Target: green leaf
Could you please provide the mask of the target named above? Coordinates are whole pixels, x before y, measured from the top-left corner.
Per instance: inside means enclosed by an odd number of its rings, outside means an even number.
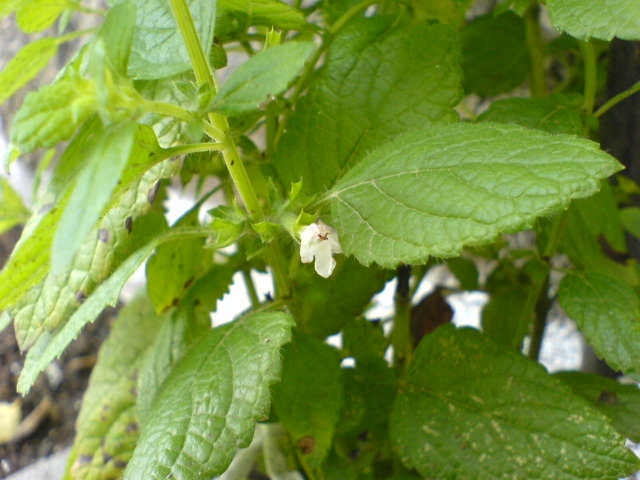
[[[640,442],[640,390],[637,385],[628,385],[622,384],[615,379],[605,378],[595,374],[580,372],[560,372],[554,375],[570,387],[574,393],[582,397],[610,419],[614,427],[624,436],[635,442]]]
[[[93,321],[107,306],[113,306],[117,304],[120,292],[127,280],[153,251],[157,245],[160,239],[156,238],[127,258],[114,273],[96,288],[95,292],[86,299],[69,319],[64,326],[53,333],[47,332],[40,336],[36,344],[29,350],[18,382],[17,390],[24,395],[28,392],[40,373],[56,358],[64,351],[69,343],[74,340],[86,324]]]
[[[545,98],[511,98],[499,100],[491,104],[490,108],[479,117],[477,121],[486,122],[510,123],[532,128],[536,128],[551,133],[562,133],[583,136],[584,130],[582,119],[578,111],[579,105],[572,105],[571,99],[565,96],[557,95],[552,95]]]
[[[462,56],[461,65],[464,72],[464,88],[467,93],[476,93],[481,96],[492,96],[509,91],[526,81],[529,63],[525,34],[525,27],[523,19],[512,12],[507,12],[495,18],[492,13],[476,18],[463,28],[461,35],[462,47]]]
[[[7,274],[9,281],[19,293],[9,292],[9,296],[15,305],[10,312],[15,319],[16,335],[22,349],[28,349],[45,331],[53,331],[66,321],[96,286],[112,272],[127,255],[145,243],[148,239],[167,226],[164,217],[153,216],[141,217],[151,210],[161,179],[171,177],[179,167],[178,163],[170,160],[159,163],[156,155],[151,155],[144,142],[145,136],[155,138],[149,127],[139,127],[129,167],[125,171],[112,202],[98,224],[88,236],[73,261],[73,268],[65,275],[49,274],[49,255],[53,233],[59,214],[54,212],[63,210],[63,205],[59,205],[49,218],[45,217],[42,228],[37,226],[42,235],[30,235],[19,250],[16,265],[19,273],[16,277],[26,276],[29,286],[24,286],[9,270],[1,275]],[[68,161],[66,166],[71,166],[72,161]],[[20,268],[29,271],[23,274]]]
[[[351,8],[357,5],[361,1],[357,0],[324,0],[321,5],[323,16],[325,20],[328,25],[332,25],[336,21],[346,12]]]
[[[67,200],[63,199],[58,206],[54,206],[35,213],[27,223],[20,240],[14,249],[11,256],[0,273],[0,310],[4,310],[15,305],[32,287],[42,281],[46,275],[54,232]]]
[[[125,473],[125,479],[208,478],[221,473],[227,468],[238,448],[248,446],[252,437],[256,421],[265,419],[268,413],[270,401],[269,387],[280,377],[280,347],[290,340],[290,330],[293,324],[292,317],[283,313],[260,313],[248,315],[230,324],[213,329],[180,360],[164,383],[155,401],[152,413]]]
[[[65,10],[75,6],[66,0],[26,0],[21,2],[16,14],[16,18],[19,28],[27,33],[39,32],[50,27]]]
[[[304,65],[306,60],[315,47],[314,42],[288,42],[281,45],[274,46],[257,54],[241,65],[232,73],[222,86],[213,101],[211,109],[226,115],[235,115],[253,110],[259,109],[263,103],[285,91],[288,86]]]
[[[518,352],[499,346],[476,330],[466,328],[458,330],[448,325],[440,328],[423,340],[416,351],[404,386],[400,387],[391,418],[392,437],[398,446],[401,458],[406,465],[415,468],[423,477],[445,480],[471,478],[479,480],[552,478],[558,480],[594,479],[612,480],[629,475],[640,468],[640,460],[625,447],[625,439],[613,429],[605,417],[571,392],[562,382],[548,375],[542,366],[525,358]]]
[[[136,3],[137,16],[136,21],[136,30],[134,35],[128,67],[128,72],[131,77],[140,80],[149,80],[169,77],[191,70],[191,65],[186,47],[171,10],[170,3],[162,0],[144,0]],[[207,56],[213,43],[213,35],[215,23],[216,0],[187,0],[198,36]]]
[[[622,222],[616,199],[608,182],[602,182],[602,189],[599,193],[588,198],[578,200],[572,204],[566,214],[559,245],[559,251],[567,254],[574,265],[580,268],[589,268],[598,269],[610,275],[619,277],[634,284],[638,283],[638,273],[633,266],[627,266],[613,260],[616,252],[625,253],[627,249]]]
[[[101,347],[96,365],[92,370],[89,386],[83,398],[82,407],[76,423],[76,435],[73,448],[75,460],[71,468],[74,479],[108,479],[121,475],[134,450],[140,431],[138,408],[136,404],[137,390],[137,377],[145,352],[149,350],[164,320],[156,315],[150,302],[145,296],[139,296],[122,309],[112,327],[108,339]]]
[[[448,26],[419,24],[402,30],[393,29],[393,18],[377,17],[350,22],[336,37],[329,50],[325,70],[312,86],[308,94],[299,101],[293,114],[287,123],[287,130],[278,144],[274,160],[279,175],[286,187],[302,179],[306,193],[323,192],[338,178],[361,159],[367,151],[408,130],[424,128],[434,123],[451,123],[459,118],[453,109],[462,96],[459,86],[458,47],[456,34]],[[372,72],[385,72],[374,76]]]
[[[344,400],[340,414],[340,419],[336,427],[338,436],[358,436],[364,434],[389,434],[385,430],[388,425],[389,414],[393,405],[396,389],[396,378],[395,373],[384,359],[368,357],[369,358],[358,358],[354,368],[343,368],[341,372],[344,394]]]
[[[136,11],[136,6],[129,0],[124,0],[108,10],[105,20],[100,29],[98,36],[104,43],[106,51],[106,57],[114,71],[122,75],[126,75],[135,29]]]
[[[530,328],[535,312],[535,303],[527,302],[530,290],[540,288],[549,272],[547,265],[538,260],[531,260],[520,270],[509,263],[501,262],[492,274],[487,283],[487,291],[490,295],[490,299],[482,311],[482,331],[498,342],[506,346],[521,350],[524,338],[530,332]]]
[[[90,80],[83,79],[78,76],[68,76],[58,82],[41,88],[37,91],[29,94],[13,119],[10,137],[12,143],[23,153],[28,153],[39,147],[49,148],[64,140],[68,139],[75,133],[78,127],[97,109],[95,84]]]
[[[139,397],[137,403],[140,414],[140,420],[143,427],[148,423],[149,417],[156,394],[161,385],[175,364],[184,354],[188,347],[210,329],[211,320],[209,315],[211,311],[215,311],[217,302],[227,292],[232,280],[233,270],[225,266],[216,265],[192,285],[178,307],[171,315],[170,321],[164,322],[140,369],[138,385]]]
[[[462,24],[467,10],[471,4],[473,0],[411,0],[411,4],[419,17],[434,18],[444,23],[449,23],[458,26]]]
[[[0,3],[0,18],[4,18],[20,7],[20,5],[26,0],[2,0]]]
[[[331,446],[342,402],[342,390],[340,382],[340,365],[338,353],[334,348],[311,336],[295,334],[292,342],[283,349],[282,381],[273,388],[273,409],[310,466],[319,466],[326,456]]]
[[[570,318],[575,320],[586,339],[593,347],[597,355],[605,360],[613,369],[622,371],[631,378],[640,379],[640,331],[637,326],[640,315],[640,298],[634,288],[622,279],[594,270],[583,271],[567,274],[560,284],[559,295],[560,304]]]
[[[251,26],[266,26],[274,29],[289,30],[303,30],[307,24],[304,14],[299,10],[278,0],[219,0],[216,24],[216,37],[225,39],[235,32],[244,33]]]
[[[29,210],[25,207],[20,195],[15,192],[9,183],[5,178],[0,177],[0,235],[16,226],[26,223],[30,216]]]
[[[98,138],[94,138],[95,148],[90,156],[86,161],[86,165],[78,177],[67,205],[60,219],[52,245],[51,264],[51,271],[58,275],[67,272],[87,235],[94,227],[111,197],[130,158],[137,126],[133,123],[125,123],[114,128],[107,130]]]
[[[299,331],[322,338],[340,331],[343,325],[362,313],[369,303],[373,295],[383,289],[386,282],[393,276],[393,272],[375,267],[367,269],[351,258],[338,257],[336,267],[332,275],[327,279],[320,277],[314,270],[312,266],[301,268],[297,273],[292,283],[293,294],[290,306],[298,324]]]
[[[58,50],[59,40],[55,38],[41,38],[30,43],[21,49],[15,57],[11,59],[5,67],[0,73],[0,105],[37,75],[49,62],[56,54]]]
[[[571,199],[591,195],[599,189],[599,181],[621,169],[617,161],[599,149],[596,143],[569,136],[548,134],[511,125],[482,123],[439,126],[420,132],[404,134],[374,151],[345,175],[328,194],[331,204],[333,221],[345,253],[352,254],[366,266],[375,261],[386,269],[401,263],[425,263],[429,256],[446,257],[458,256],[464,245],[479,245],[493,241],[498,233],[511,232],[529,227],[537,216],[552,214],[566,207]]]
[[[629,232],[636,237],[640,238],[640,207],[628,207],[620,210],[620,218],[625,229]]]
[[[211,265],[213,256],[211,250],[203,250],[205,238],[185,238],[168,242],[158,248],[147,264],[147,289],[151,300],[158,313],[162,313],[172,307],[178,305],[183,297],[196,280],[206,272]],[[197,208],[178,222],[177,225],[198,225]]]
[[[342,332],[343,352],[345,356],[358,358],[377,357],[383,358],[387,345],[387,341],[384,335],[381,322],[370,321],[362,317],[357,317],[345,324]]]
[[[620,0],[547,0],[546,4],[553,27],[566,32],[579,39],[586,39],[592,37],[610,41],[614,36],[626,40],[640,40],[640,4],[634,1]]]
[[[447,267],[460,283],[460,288],[464,290],[478,290],[479,274],[478,269],[474,261],[470,259],[461,257],[453,258],[447,261]]]

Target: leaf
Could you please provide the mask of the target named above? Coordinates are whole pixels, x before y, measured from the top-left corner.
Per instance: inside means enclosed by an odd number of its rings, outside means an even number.
[[[577,200],[567,211],[559,244],[559,251],[567,254],[574,265],[580,268],[589,268],[598,269],[610,275],[620,277],[635,285],[639,282],[638,273],[634,266],[621,264],[617,261],[616,254],[627,252],[626,241],[617,200],[614,195],[611,186],[608,182],[602,182],[602,190],[597,194],[588,198]]]
[[[21,2],[16,13],[16,18],[18,25],[23,32],[30,33],[39,32],[51,26],[65,10],[75,7],[66,0],[26,0]]]
[[[68,203],[60,219],[52,245],[51,264],[51,270],[53,274],[64,274],[70,267],[88,233],[92,230],[110,199],[130,158],[137,126],[129,122],[105,131],[100,137],[94,139],[95,147],[90,157],[86,159],[86,164],[83,170],[79,175],[72,192]]]
[[[283,313],[261,313],[247,315],[232,323],[212,330],[181,359],[164,383],[156,399],[150,421],[144,430],[125,474],[125,479],[148,479],[212,477],[223,472],[229,465],[237,449],[249,445],[256,422],[267,417],[270,401],[269,387],[280,377],[280,347],[290,340],[290,330],[293,325],[292,317]]]
[[[11,59],[5,67],[0,73],[0,105],[4,102],[32,79],[49,63],[50,59],[56,55],[58,50],[59,40],[55,38],[41,38],[30,43],[22,48],[15,57]]]
[[[26,0],[2,0],[0,3],[0,19],[4,18],[17,9]]]
[[[244,33],[251,26],[266,26],[274,29],[289,30],[303,30],[307,24],[304,14],[299,10],[278,0],[219,0],[216,23],[216,37],[223,39],[227,38],[236,32]]]
[[[339,18],[351,8],[358,4],[360,0],[324,0],[321,5],[323,16],[327,24],[330,25],[334,24]]]
[[[307,335],[295,334],[292,342],[283,349],[282,381],[273,388],[273,407],[276,414],[310,466],[319,466],[326,456],[331,446],[342,403],[342,390],[340,382],[340,365],[337,351],[316,338]]]
[[[592,142],[564,135],[552,135],[511,125],[482,123],[439,126],[420,132],[405,134],[378,148],[346,174],[329,193],[332,218],[344,251],[365,265],[375,262],[387,269],[401,263],[425,263],[429,256],[446,257],[458,256],[464,245],[479,245],[493,241],[498,233],[511,232],[529,227],[537,216],[551,214],[566,207],[570,199],[588,196],[599,189],[599,180],[618,171],[621,165]]]
[[[298,328],[300,332],[323,338],[339,331],[343,325],[362,313],[369,303],[373,295],[383,289],[386,282],[392,278],[393,272],[380,269],[376,267],[367,269],[352,259],[338,258],[336,267],[330,278],[325,279],[317,275],[312,266],[298,270],[292,284],[293,292],[292,301],[290,305],[292,312],[298,323]]]
[[[274,46],[257,54],[241,65],[232,73],[222,86],[213,101],[212,109],[226,115],[235,115],[253,110],[259,109],[263,103],[284,92],[290,83],[296,76],[315,47],[314,42],[289,42]]]
[[[29,210],[25,207],[20,195],[15,192],[9,183],[5,178],[0,177],[0,235],[14,227],[14,226],[24,224],[28,219],[30,215]]]
[[[512,12],[507,12],[497,17],[490,13],[475,19],[465,26],[461,32],[462,52],[461,66],[464,72],[464,78],[463,87],[467,93],[476,93],[481,96],[492,96],[509,91],[526,81],[529,63],[526,44],[524,20]]]
[[[147,289],[152,302],[158,313],[162,313],[171,307],[178,305],[183,297],[196,280],[206,272],[212,263],[212,251],[203,249],[205,238],[185,238],[168,242],[158,248],[147,264]],[[177,225],[197,225],[197,211],[194,211],[195,215],[191,215],[183,223],[179,221]]]
[[[217,302],[227,292],[232,281],[233,270],[223,265],[215,265],[203,276],[193,284],[176,310],[170,314],[170,321],[164,322],[141,367],[138,384],[139,397],[137,403],[139,409],[141,425],[146,427],[157,391],[175,364],[184,354],[188,347],[210,329],[211,321],[209,315],[211,311],[215,311]]]
[[[622,279],[594,270],[586,270],[567,274],[560,284],[559,295],[560,304],[570,318],[575,320],[589,344],[592,345],[597,355],[605,360],[609,366],[616,370],[620,370],[632,378],[640,379],[640,330],[637,325],[640,318],[640,298],[634,288]]]
[[[345,356],[358,358],[377,357],[383,357],[387,347],[387,341],[384,335],[381,322],[377,321],[370,321],[362,317],[353,318],[353,319],[344,325],[342,333],[343,353]]]
[[[82,245],[70,271],[64,275],[49,274],[49,257],[52,235],[59,213],[53,213],[50,218],[45,217],[50,229],[38,226],[38,231],[43,232],[42,237],[33,234],[27,238],[19,250],[16,262],[11,261],[20,274],[16,276],[14,268],[2,272],[20,293],[15,294],[10,291],[8,295],[15,305],[10,311],[15,320],[16,336],[22,349],[29,348],[44,332],[56,329],[70,317],[80,304],[95,288],[106,277],[131,253],[167,226],[163,217],[143,216],[150,211],[161,179],[171,177],[180,165],[170,160],[158,163],[158,158],[150,153],[143,141],[150,134],[154,138],[150,128],[139,126],[131,159],[131,163],[122,176],[122,181],[104,215]],[[17,283],[24,274],[27,278],[29,285]],[[27,265],[29,271],[23,274],[21,270]],[[69,159],[67,167],[73,163]],[[55,208],[60,211],[61,206]]]
[[[549,269],[544,262],[535,259],[529,261],[520,270],[508,262],[501,262],[491,275],[487,283],[487,291],[490,295],[490,299],[482,311],[482,331],[503,345],[521,350],[525,336],[530,332],[530,327],[535,316],[535,302],[531,303],[527,301],[529,293],[533,288],[539,291],[549,273]]]
[[[106,51],[106,57],[114,71],[122,75],[126,75],[135,29],[136,11],[136,7],[130,0],[124,0],[109,9],[105,20],[100,29],[98,36],[104,43]]]
[[[612,480],[629,475],[640,468],[640,462],[632,452],[625,448],[625,439],[612,428],[605,417],[571,392],[562,382],[548,375],[542,366],[523,357],[521,353],[499,346],[476,330],[466,328],[457,330],[451,326],[443,326],[425,338],[416,351],[404,386],[400,387],[391,417],[392,437],[399,449],[400,457],[406,465],[417,469],[423,477],[445,480],[472,478],[479,480],[552,478],[558,480],[595,479]]]
[[[121,310],[111,329],[108,339],[101,347],[96,365],[92,370],[89,386],[83,398],[82,405],[76,424],[76,435],[73,446],[75,461],[71,468],[73,479],[103,479],[114,478],[122,473],[134,450],[140,431],[138,408],[136,404],[137,390],[137,377],[144,354],[148,351],[164,321],[156,315],[150,302],[145,296],[139,296]]]
[[[617,431],[634,442],[640,441],[640,390],[636,384],[628,385],[622,384],[615,379],[605,378],[595,374],[580,372],[559,372],[554,375],[570,387],[574,393],[582,397],[610,419]]]
[[[547,7],[553,27],[580,39],[586,39],[592,37],[610,41],[614,36],[626,40],[640,40],[640,6],[637,2],[624,0],[547,0]]]
[[[434,18],[444,23],[449,23],[456,26],[460,26],[464,21],[465,13],[472,3],[472,0],[411,0],[411,4],[419,17]]]
[[[389,436],[387,431],[389,415],[394,401],[396,389],[396,377],[394,372],[383,358],[367,357],[369,358],[358,358],[355,367],[341,369],[341,379],[345,396],[340,415],[340,419],[336,426],[338,436],[380,435]]]
[[[325,68],[321,76],[315,81],[308,94],[299,101],[275,152],[274,164],[285,187],[302,179],[306,193],[323,192],[338,178],[361,159],[367,151],[408,130],[425,128],[435,123],[451,123],[459,118],[453,109],[461,98],[459,85],[458,46],[454,31],[443,25],[426,25],[422,23],[406,29],[393,30],[393,18],[375,17],[350,22],[336,37],[329,50]],[[384,75],[375,75],[371,72],[384,72]]]
[[[128,67],[129,77],[140,80],[150,80],[169,77],[191,70],[191,65],[186,47],[171,10],[170,3],[162,0],[144,0],[136,3],[137,15],[136,20],[136,30],[134,35]],[[216,0],[188,0],[187,2],[200,41],[208,57],[213,41],[213,35],[215,23]]]
[[[626,230],[636,237],[640,238],[640,207],[628,207],[620,210],[620,218],[623,225]]]
[[[447,261],[447,267],[460,283],[460,288],[463,290],[470,290],[468,291],[478,290],[479,274],[478,269],[474,261],[470,259],[461,257],[456,257]]]
[[[79,77],[67,77],[58,82],[41,88],[35,92],[28,94],[24,102],[13,119],[10,136],[13,144],[23,153],[28,153],[39,147],[49,148],[64,140],[69,139],[83,122],[94,112],[97,106],[95,86],[93,82]]]
[[[584,130],[582,120],[577,108],[573,108],[571,101],[567,96],[552,95],[545,98],[514,98],[502,99],[492,103],[489,109],[479,116],[478,121],[486,122],[511,123],[530,128],[536,128],[551,133],[562,133],[583,136]]]
[[[55,228],[60,217],[66,201],[63,199],[59,205],[51,207],[40,212],[35,212],[26,225],[20,240],[0,273],[0,310],[4,310],[15,305],[29,290],[29,289],[43,280],[47,272],[46,266],[50,257],[50,248]]]
[[[37,343],[29,350],[18,382],[17,389],[20,393],[26,395],[37,378],[38,374],[43,371],[56,358],[64,351],[69,343],[74,340],[86,324],[93,321],[107,306],[113,306],[117,304],[120,292],[127,280],[153,251],[159,242],[159,238],[156,238],[138,250],[127,258],[111,276],[98,286],[93,294],[86,299],[64,325],[53,333],[47,332],[40,336]]]

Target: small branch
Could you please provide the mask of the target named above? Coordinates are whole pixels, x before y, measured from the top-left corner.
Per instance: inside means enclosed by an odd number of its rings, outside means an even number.
[[[640,91],[640,80],[630,88],[619,93],[613,97],[609,100],[596,111],[594,115],[599,118],[616,105],[627,98]]]
[[[258,297],[256,288],[250,273],[250,271],[242,270],[243,277],[253,308],[256,308],[260,306],[260,302]]]
[[[411,266],[405,265],[398,267],[397,282],[395,297],[395,312],[393,332],[391,338],[394,349],[394,365],[400,372],[404,373],[410,363],[413,351],[413,341],[411,337],[410,321],[411,307],[410,286],[411,270]]]

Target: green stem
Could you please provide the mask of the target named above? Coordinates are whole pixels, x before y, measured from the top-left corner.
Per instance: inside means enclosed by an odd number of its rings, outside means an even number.
[[[533,328],[528,353],[528,357],[533,360],[538,360],[546,326],[546,322],[551,303],[546,294],[549,284],[549,277],[548,272],[544,275],[541,275],[535,279],[528,292],[523,309],[523,315],[529,316],[532,312],[535,314]],[[561,237],[566,217],[566,213],[563,212],[554,218],[549,238],[545,247],[542,253],[542,259],[546,262],[548,267],[550,267],[550,259],[556,251]]]
[[[250,273],[250,271],[244,270],[242,272],[243,277],[252,305],[254,309],[260,306],[260,302],[258,297],[256,288]]]
[[[530,93],[532,97],[543,97],[546,95],[543,46],[540,30],[539,15],[539,8],[537,4],[529,9],[525,15],[526,36],[528,49],[531,63],[530,72],[530,79],[529,83]]]
[[[173,147],[163,150],[158,159],[159,160],[163,160],[181,155],[185,155],[193,153],[219,151],[221,148],[219,143],[201,143],[199,144],[190,144]]]
[[[153,113],[164,116],[170,116],[186,122],[190,122],[194,119],[194,115],[187,110],[173,104],[162,102],[145,100],[143,106],[147,112]]]
[[[584,65],[584,96],[583,109],[587,114],[591,114],[594,108],[596,99],[597,77],[597,68],[595,51],[592,43],[590,42],[580,42],[580,49],[582,54]]]
[[[393,331],[391,338],[394,349],[394,365],[402,375],[405,373],[411,360],[413,349],[413,342],[410,327],[411,304],[410,289],[411,267],[404,265],[398,268],[397,285],[395,297],[395,311]]]
[[[640,81],[625,91],[619,93],[613,97],[609,100],[596,111],[594,115],[599,118],[603,115],[613,107],[622,101],[634,94],[640,91]]]
[[[214,95],[218,90],[216,82],[212,74],[206,57],[199,38],[186,0],[169,0],[170,5],[174,16],[179,27],[193,67],[198,85],[208,84],[212,87]]]

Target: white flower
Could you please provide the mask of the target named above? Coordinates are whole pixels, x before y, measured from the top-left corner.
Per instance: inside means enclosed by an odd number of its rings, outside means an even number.
[[[315,269],[318,274],[324,278],[328,278],[334,270],[336,263],[332,256],[335,253],[343,253],[338,239],[337,232],[331,227],[321,221],[306,226],[301,233],[301,241],[300,254],[302,263],[310,263],[315,259]]]

